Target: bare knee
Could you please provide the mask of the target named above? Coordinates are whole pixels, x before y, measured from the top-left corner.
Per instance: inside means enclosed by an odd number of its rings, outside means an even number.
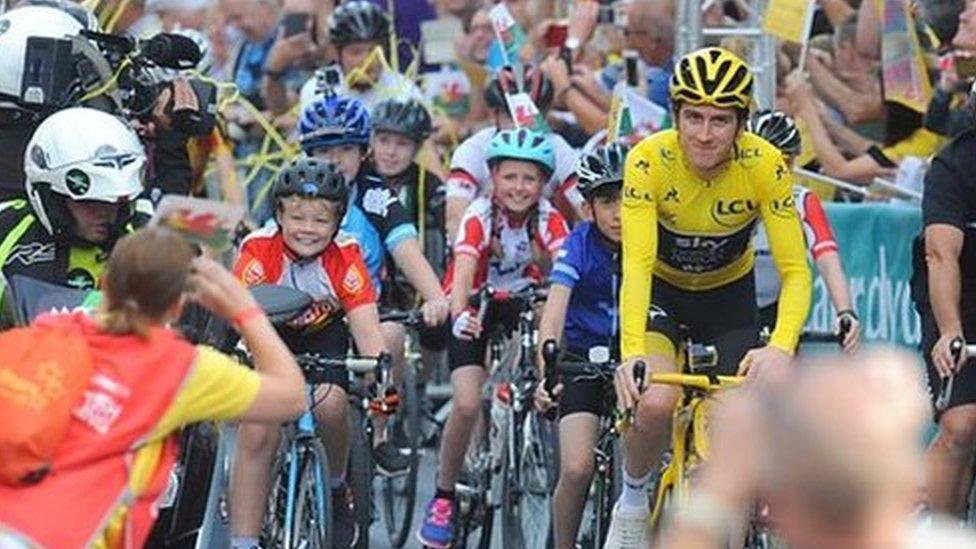
[[[477,398],[460,398],[456,394],[452,406],[452,414],[454,414],[461,420],[467,422],[472,421],[479,415],[481,408],[481,400]]]
[[[570,459],[566,459],[561,465],[560,478],[560,483],[564,483],[573,486],[585,487],[589,485],[594,468],[594,457],[592,453],[584,455],[574,456]]]
[[[274,424],[254,423],[245,423],[240,425],[237,438],[237,445],[238,451],[248,456],[257,456],[270,455],[274,450],[278,443],[279,437],[279,430],[278,426]]]
[[[654,386],[645,391],[641,396],[637,410],[637,421],[639,425],[656,424],[664,424],[670,422],[673,413],[678,401],[680,394],[679,390],[672,387],[658,386]]]
[[[335,425],[344,424],[347,419],[348,413],[348,408],[347,393],[339,387],[334,385],[325,385],[320,387],[316,394],[316,399],[317,403],[314,409],[314,413],[318,422],[324,425]]]
[[[966,406],[947,411],[940,420],[940,431],[939,438],[948,448],[952,456],[962,459],[970,459],[976,449],[976,410],[969,410],[970,406]]]

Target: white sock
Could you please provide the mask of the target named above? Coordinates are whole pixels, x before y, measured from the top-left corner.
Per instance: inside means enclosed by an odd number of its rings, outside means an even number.
[[[623,475],[622,490],[618,501],[622,507],[637,508],[645,508],[649,505],[648,500],[648,491],[649,485],[653,477],[653,470],[649,472],[644,476],[640,478],[633,478],[627,471],[626,465],[623,470]]]
[[[260,549],[259,540],[257,537],[232,537],[230,543],[231,549]]]

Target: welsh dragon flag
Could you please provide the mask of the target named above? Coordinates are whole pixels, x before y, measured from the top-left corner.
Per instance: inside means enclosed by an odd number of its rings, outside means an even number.
[[[615,85],[608,122],[607,142],[617,141],[632,145],[649,135],[670,125],[670,119],[668,111],[645,97],[624,82],[620,82]]]

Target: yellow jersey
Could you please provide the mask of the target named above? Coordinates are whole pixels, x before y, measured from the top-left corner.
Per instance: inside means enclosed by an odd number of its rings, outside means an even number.
[[[631,150],[627,158],[624,179],[621,218],[622,228],[621,357],[625,359],[646,354],[645,333],[647,315],[651,301],[652,277],[658,277],[676,287],[690,291],[712,290],[751,275],[754,259],[751,242],[756,221],[760,218],[768,231],[771,250],[782,281],[777,322],[769,344],[791,353],[795,348],[810,306],[812,285],[800,219],[794,204],[792,189],[793,178],[780,152],[772,145],[754,134],[742,132],[735,142],[731,161],[726,169],[712,180],[702,179],[688,164],[676,131],[671,128],[647,137]]]

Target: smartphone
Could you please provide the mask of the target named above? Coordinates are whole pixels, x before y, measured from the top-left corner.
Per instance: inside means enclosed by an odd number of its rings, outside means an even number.
[[[600,24],[614,24],[616,20],[614,6],[615,0],[599,0],[599,5],[597,23]]]
[[[560,48],[559,57],[562,59],[566,66],[568,74],[573,74],[573,65],[572,61],[573,57],[573,52],[569,49],[564,46]]]
[[[568,24],[564,22],[556,22],[549,25],[544,35],[544,43],[547,48],[559,49],[563,47],[568,37]]]
[[[640,86],[640,79],[638,59],[638,51],[628,49],[623,51],[625,73],[627,86],[636,87]]]
[[[284,15],[281,22],[284,37],[289,37],[304,33],[310,32],[309,22],[310,14],[306,13],[301,13],[291,12]]]
[[[953,60],[956,72],[960,79],[968,79],[976,75],[976,56],[968,55],[962,55],[957,52],[954,56]]]

